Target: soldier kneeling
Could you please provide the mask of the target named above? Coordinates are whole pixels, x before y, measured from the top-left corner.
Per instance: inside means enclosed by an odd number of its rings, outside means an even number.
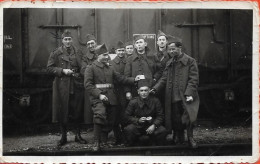
[[[130,101],[125,113],[125,117],[128,124],[124,129],[125,134],[128,146],[133,146],[138,139],[146,142],[154,144],[160,145],[164,144],[165,138],[167,134],[166,129],[162,125],[164,117],[162,108],[159,99],[149,94],[150,94],[150,87],[151,85],[147,79],[138,81],[138,92],[139,96],[135,98]]]

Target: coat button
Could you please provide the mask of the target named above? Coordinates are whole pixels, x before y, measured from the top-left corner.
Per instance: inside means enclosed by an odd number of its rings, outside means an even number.
[[[63,65],[65,63],[60,63]]]

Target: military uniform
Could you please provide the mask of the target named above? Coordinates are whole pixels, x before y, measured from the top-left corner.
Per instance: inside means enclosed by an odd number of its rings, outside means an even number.
[[[198,86],[199,79],[198,68],[195,59],[183,53],[176,59],[172,58],[167,62],[166,67],[161,78],[158,82],[153,88],[158,91],[165,87],[165,97],[168,97],[165,100],[165,125],[167,130],[171,131],[172,129],[176,131],[182,131],[184,125],[187,127],[187,132],[188,138],[193,136],[193,124],[197,117],[199,106],[199,98],[197,90]],[[186,102],[186,96],[193,96],[193,102]]]
[[[125,76],[130,77],[135,77],[138,75],[144,75],[146,79],[149,79],[154,83],[161,77],[162,73],[162,68],[160,63],[157,57],[153,54],[147,49],[146,48],[145,54],[140,55],[136,50],[133,55],[128,58],[127,59],[127,60],[124,72]],[[131,92],[135,98],[136,95],[137,96],[136,88],[134,87],[125,86],[125,92]]]
[[[118,120],[120,112],[118,107],[119,103],[117,98],[115,89],[114,85],[116,82],[121,83],[130,84],[128,85],[134,84],[134,78],[126,78],[117,72],[116,73],[109,63],[105,64],[100,62],[96,60],[92,65],[88,66],[85,72],[84,85],[87,90],[90,94],[90,100],[92,105],[92,109],[94,114],[93,120],[94,124],[94,129],[95,141],[98,146],[95,147],[98,148],[94,151],[99,151],[100,134],[100,130],[107,135],[107,133],[113,129],[116,137],[117,137],[118,129],[119,120]],[[104,102],[99,99],[100,94],[107,96],[108,100],[107,102]],[[105,49],[103,53],[107,52],[105,45],[102,45],[100,49],[104,48]],[[101,52],[98,54],[102,54]]]
[[[110,63],[111,65],[114,70],[122,75],[124,75],[124,71],[126,63],[126,59],[125,54],[120,57],[118,54],[112,61],[111,59]],[[121,115],[122,117],[123,116],[126,106],[126,99],[124,89],[124,85],[120,84],[116,84],[115,88],[121,109]],[[124,45],[120,40],[117,45],[116,50],[124,48]]]
[[[80,49],[77,54],[80,56],[81,62],[81,67],[80,72],[83,77],[84,77],[85,69],[86,71],[87,66],[92,64],[97,58],[95,52],[91,52],[87,49]],[[89,93],[84,89],[84,84],[83,86],[84,80],[82,80],[82,90],[85,90],[84,93],[84,103],[85,115],[84,113],[85,123],[88,124],[93,124],[93,113],[91,109],[91,104],[89,98]]]
[[[151,125],[154,124],[156,127],[155,131],[150,135],[148,135],[151,139],[152,139],[153,143],[162,144],[165,140],[166,134],[167,134],[166,130],[162,125],[164,118],[163,110],[162,109],[161,104],[158,98],[155,97],[150,95],[146,100],[143,99],[139,97],[132,99],[129,103],[125,113],[128,125],[124,128],[125,135],[128,143],[131,145],[137,140],[137,138],[143,135],[147,135],[146,133],[146,129]],[[141,117],[152,117],[152,118],[151,122],[147,123],[140,124],[138,121]]]

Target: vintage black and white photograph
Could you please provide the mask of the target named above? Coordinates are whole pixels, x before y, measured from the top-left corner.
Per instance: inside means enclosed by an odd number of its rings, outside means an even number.
[[[258,47],[258,37],[254,38],[254,28],[260,28],[254,21],[256,15],[253,7],[235,8],[222,2],[223,9],[215,5],[208,8],[192,7],[178,8],[178,3],[173,6],[161,5],[157,7],[133,7],[131,3],[118,3],[111,7],[95,7],[75,2],[74,7],[49,5],[33,7],[24,6],[20,7],[2,7],[3,44],[2,49],[2,156],[11,158],[16,156],[23,157],[50,156],[51,160],[58,156],[73,158],[79,156],[87,162],[89,158],[97,158],[101,156],[119,157],[124,156],[132,160],[134,156],[144,161],[150,157],[161,157],[165,160],[178,156],[178,162],[184,162],[183,157],[218,157],[227,156],[221,161],[232,162],[230,157],[254,157],[254,150],[258,150],[258,135],[258,75]],[[255,6],[248,1],[245,6]],[[243,162],[243,158],[238,158],[236,162]],[[254,95],[254,85],[257,91]]]

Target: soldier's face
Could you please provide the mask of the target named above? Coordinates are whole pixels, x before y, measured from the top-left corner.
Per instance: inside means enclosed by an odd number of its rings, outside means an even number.
[[[62,40],[62,44],[67,48],[71,47],[72,45],[72,37],[64,37]]]
[[[171,44],[167,46],[167,50],[168,54],[170,54],[172,57],[181,55],[182,51],[181,53],[181,47],[177,47],[175,43],[171,43]]]
[[[125,49],[123,48],[119,48],[121,49],[116,49],[116,51],[115,51],[118,56],[120,57],[124,57],[125,53]]]
[[[149,96],[150,90],[150,88],[146,86],[142,86],[144,87],[140,87],[138,90],[138,92],[139,96],[143,99],[145,99]]]
[[[132,55],[133,53],[134,48],[133,45],[130,45],[126,46],[126,50],[125,48],[126,51],[127,56],[128,55]]]
[[[87,42],[87,48],[88,48],[90,52],[94,52],[96,47],[96,43],[95,40],[91,40]]]
[[[97,60],[102,63],[107,63],[109,59],[109,57],[108,53],[103,54],[99,55]]]
[[[160,36],[157,40],[157,45],[162,48],[166,47],[167,41],[166,37],[164,36]]]
[[[143,40],[145,39],[140,39],[136,41],[135,44],[135,48],[138,49],[136,50],[140,52],[145,50],[145,48],[147,45],[147,43]]]

